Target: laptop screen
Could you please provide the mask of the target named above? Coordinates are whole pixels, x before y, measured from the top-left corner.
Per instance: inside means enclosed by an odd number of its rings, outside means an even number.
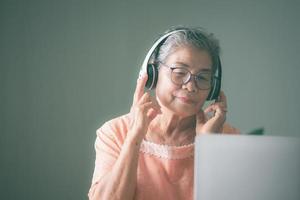
[[[196,136],[195,161],[195,173],[194,194],[196,200],[263,200],[300,200],[300,138],[272,136],[227,135],[208,135]]]

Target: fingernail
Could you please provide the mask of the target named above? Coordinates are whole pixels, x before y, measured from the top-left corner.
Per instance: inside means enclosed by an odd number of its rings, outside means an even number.
[[[143,79],[143,75],[139,75],[138,80],[137,78],[137,82]]]
[[[143,75],[141,74],[140,73],[138,79],[141,79]]]
[[[138,80],[140,80],[146,77],[148,75],[146,74],[139,74]]]

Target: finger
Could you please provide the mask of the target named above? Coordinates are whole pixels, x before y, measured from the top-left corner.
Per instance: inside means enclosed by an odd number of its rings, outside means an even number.
[[[155,109],[151,108],[150,108],[147,114],[147,115],[151,121],[159,114]]]
[[[145,73],[144,75],[143,75],[137,79],[136,88],[135,87],[134,98],[134,102],[137,102],[142,96],[144,92],[144,88],[143,84],[145,84],[145,81],[147,80],[145,80],[147,76]]]
[[[138,104],[141,104],[139,105],[143,104],[147,102],[151,102],[151,97],[149,92],[144,92],[146,93],[142,94],[141,98],[138,100]]]
[[[213,102],[215,103],[211,103],[204,111],[204,113],[206,113],[211,112],[216,110],[217,106],[219,106],[223,103],[219,102]]]
[[[214,117],[215,116],[215,112],[216,112],[214,107],[212,104],[211,106],[206,108],[204,111],[204,113],[206,117],[206,119],[210,119]]]
[[[227,108],[222,104],[224,103],[215,103],[211,105],[205,109],[204,113],[210,118],[217,115],[221,114],[223,114],[221,115],[226,114],[227,110]]]
[[[151,109],[156,110],[154,111],[160,114],[162,113],[160,107],[156,104],[153,102],[151,102]]]
[[[141,97],[143,96],[144,92],[144,88],[148,79],[148,78],[147,74],[146,74],[142,75],[142,76],[138,78],[136,87],[134,95],[134,102],[138,102]]]
[[[146,92],[141,98],[138,103],[138,104],[141,105],[142,110],[143,109],[149,109],[149,106],[151,106],[151,108],[155,110],[158,114],[162,113],[159,105],[157,101],[151,96],[149,92]]]
[[[153,103],[151,102],[147,102],[143,104],[139,107],[143,110],[143,111],[148,112],[148,111],[153,105]]]
[[[227,107],[223,104],[225,103],[215,103],[211,105],[206,108],[204,112],[207,113],[205,112],[217,111],[215,110],[219,109],[223,111],[227,111]]]
[[[153,107],[152,108],[159,114],[163,113],[161,111],[161,110],[160,106],[154,103],[153,102]]]
[[[161,113],[160,106],[156,98],[150,95],[150,99],[153,103],[153,105],[155,108],[156,109]]]
[[[206,118],[203,110],[201,109],[196,115],[197,124],[204,124],[206,120]]]
[[[212,104],[207,108],[212,107],[216,109],[219,108],[223,110],[227,110],[227,108],[225,104],[227,103],[224,102],[216,102]]]
[[[220,93],[219,98],[217,102],[222,102],[226,108],[227,106],[227,98],[224,92],[222,91],[220,91]]]
[[[140,108],[142,111],[142,112],[147,114],[148,117],[153,111],[155,114],[159,114],[160,110],[159,110],[154,106],[153,102],[148,102],[144,103],[144,104],[140,106]]]

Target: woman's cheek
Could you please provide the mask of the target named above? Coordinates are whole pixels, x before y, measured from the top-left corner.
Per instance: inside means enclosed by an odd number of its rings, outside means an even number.
[[[174,98],[174,92],[180,88],[174,84],[169,82],[169,80],[165,80],[159,79],[158,82],[156,89],[156,95],[158,95],[161,100],[163,99],[169,101],[173,100]]]
[[[171,91],[169,91],[166,89],[161,88],[161,89],[156,91],[156,96],[159,98],[160,102],[164,104],[165,105],[169,105],[174,99],[174,97]]]

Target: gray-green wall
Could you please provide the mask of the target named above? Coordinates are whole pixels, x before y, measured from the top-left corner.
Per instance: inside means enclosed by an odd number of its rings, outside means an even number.
[[[0,5],[0,167],[0,198],[8,200],[13,199],[44,200],[63,199],[86,199],[94,165],[94,149],[95,131],[105,121],[128,111],[130,106],[138,72],[145,55],[158,35],[173,25],[184,25],[201,26],[214,33],[220,40],[222,49],[223,75],[223,88],[227,95],[229,103],[228,121],[246,133],[255,128],[264,127],[267,135],[280,135],[299,136],[299,119],[300,107],[299,82],[300,68],[299,64],[300,6],[299,1],[268,1],[264,0],[230,1],[162,1],[158,0],[146,1],[85,1],[49,0],[5,1],[1,0]]]

